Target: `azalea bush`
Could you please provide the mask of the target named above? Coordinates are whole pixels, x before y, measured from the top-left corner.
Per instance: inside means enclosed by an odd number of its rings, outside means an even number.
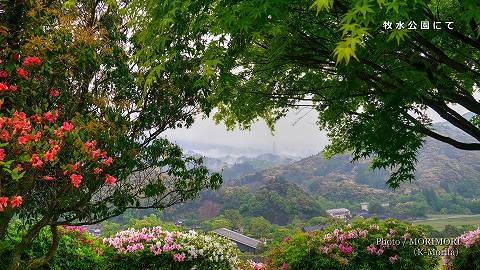
[[[480,270],[480,227],[478,229],[464,233],[458,239],[458,245],[452,245],[448,247],[444,253],[443,262],[446,268],[450,270],[462,270],[466,269],[475,270]]]
[[[46,269],[58,270],[67,269],[77,270],[90,269],[104,270],[109,268],[108,255],[109,251],[101,241],[87,232],[84,227],[78,226],[59,226],[54,233],[59,234],[58,246],[58,250],[51,259]],[[38,236],[26,250],[22,253],[22,257],[27,258],[37,258],[47,253],[51,245],[53,239],[51,230],[45,228],[40,231]],[[20,224],[17,222],[9,228],[10,233],[8,239],[0,243],[0,265],[5,266],[8,262],[7,258],[11,255],[16,244],[21,241],[24,232],[21,228]],[[22,265],[21,269],[34,269],[33,265]]]
[[[383,221],[371,220],[358,220],[340,227],[331,227],[323,231],[316,231],[308,233],[298,233],[290,237],[285,238],[281,244],[272,251],[264,269],[359,269],[406,269],[435,269],[437,258],[426,256],[417,255],[414,249],[419,249],[426,251],[428,247],[420,245],[410,245],[410,239],[425,237],[423,233],[416,228],[394,219]],[[392,242],[382,242],[377,239],[388,240]],[[393,240],[400,244],[394,244]]]
[[[217,236],[200,234],[194,231],[185,232],[177,231],[168,231],[164,230],[160,227],[144,228],[140,230],[136,230],[132,228],[118,233],[114,237],[104,239],[104,243],[115,250],[116,254],[112,260],[112,269],[160,269],[164,270],[171,269],[223,269],[227,270],[232,269],[237,269],[241,262],[238,257],[239,251],[235,244],[228,240]]]

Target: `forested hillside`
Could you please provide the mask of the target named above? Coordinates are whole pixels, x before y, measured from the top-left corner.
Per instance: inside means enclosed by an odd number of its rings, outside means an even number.
[[[240,159],[237,163],[222,167],[225,180],[224,186],[219,191],[206,191],[196,200],[175,208],[170,214],[175,218],[192,217],[198,219],[212,218],[220,214],[226,209],[238,209],[247,216],[261,216],[275,224],[286,224],[295,218],[306,219],[320,214],[329,207],[342,206],[358,209],[360,202],[370,202],[374,208],[383,203],[397,204],[399,209],[390,213],[413,217],[421,216],[428,211],[433,212],[442,210],[451,213],[463,213],[476,212],[480,209],[474,201],[480,194],[480,153],[473,151],[463,151],[432,139],[427,139],[418,156],[416,179],[410,183],[406,183],[394,192],[386,183],[389,173],[385,170],[371,170],[369,158],[351,163],[351,156],[346,154],[338,155],[328,159],[319,154],[294,162],[271,155],[269,161],[265,161],[265,157]],[[446,123],[435,124],[437,129],[452,136],[458,136],[455,129]],[[219,162],[221,159],[206,159]],[[379,209],[382,213],[386,209]]]

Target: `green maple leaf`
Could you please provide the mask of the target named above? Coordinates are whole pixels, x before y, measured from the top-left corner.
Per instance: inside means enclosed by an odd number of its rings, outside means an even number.
[[[355,54],[355,49],[351,47],[336,47],[334,51],[334,55],[336,58],[337,65],[339,63],[341,63],[344,59],[345,61],[345,63],[348,64],[350,60],[351,57],[353,57],[358,60],[358,59]]]
[[[330,10],[333,6],[334,1],[332,0],[316,0],[311,6],[310,8],[312,9],[316,8],[317,12],[317,15],[320,11],[325,10]]]

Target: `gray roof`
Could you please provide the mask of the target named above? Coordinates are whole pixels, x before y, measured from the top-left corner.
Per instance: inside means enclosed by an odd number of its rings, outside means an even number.
[[[220,228],[213,231],[213,232],[219,235],[227,238],[235,242],[237,242],[253,248],[257,248],[257,247],[260,243],[260,241],[236,232],[225,228]]]
[[[326,210],[327,213],[332,214],[338,214],[349,213],[350,211],[348,209],[344,208],[340,208],[336,209],[332,209]]]

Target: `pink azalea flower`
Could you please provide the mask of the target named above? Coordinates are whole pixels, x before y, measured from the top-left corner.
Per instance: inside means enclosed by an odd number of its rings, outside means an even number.
[[[393,256],[391,256],[390,255],[389,260],[392,264],[396,262],[397,260],[397,255]]]
[[[350,254],[352,252],[353,248],[347,243],[346,242],[342,243],[339,247],[339,248],[342,252],[346,254]]]
[[[372,254],[376,253],[376,247],[372,244],[367,247],[367,251]]]
[[[185,257],[186,256],[182,253],[176,253],[175,255],[174,253],[173,259],[174,257],[174,261],[180,262],[184,261]]]

